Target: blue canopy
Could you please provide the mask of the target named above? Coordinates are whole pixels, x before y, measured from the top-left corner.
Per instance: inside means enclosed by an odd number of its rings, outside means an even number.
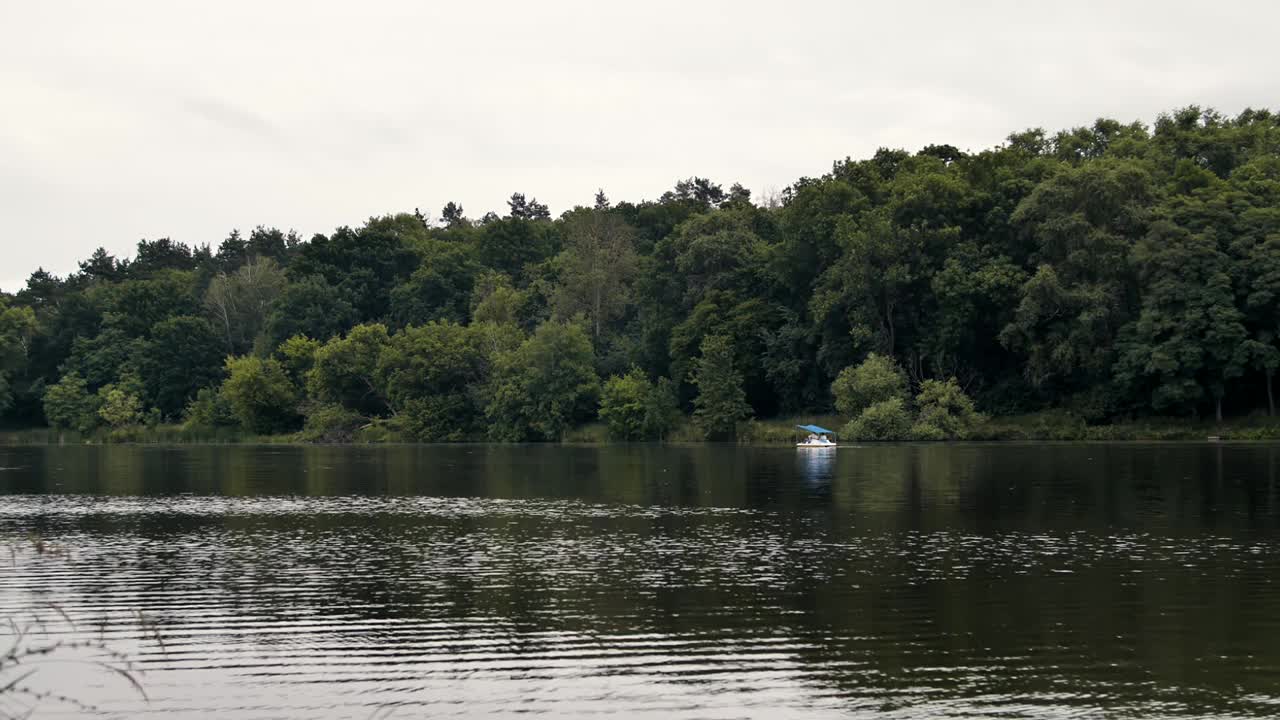
[[[796,427],[799,429],[805,430],[809,432],[821,435],[835,435],[835,432],[815,425],[797,425]]]

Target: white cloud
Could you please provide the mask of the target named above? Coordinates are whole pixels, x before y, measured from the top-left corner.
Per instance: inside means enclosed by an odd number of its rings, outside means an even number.
[[[935,141],[981,149],[1026,126],[1069,127],[1103,116],[1150,122],[1158,112],[1197,102],[1229,112],[1276,102],[1280,48],[1268,35],[1280,20],[1280,7],[1270,2],[997,2],[651,2],[433,3],[411,2],[51,2],[8,4],[1,14],[10,32],[0,50],[0,85],[6,108],[0,119],[0,287],[13,291],[37,265],[64,274],[99,245],[126,256],[141,237],[216,244],[233,226],[276,225],[310,234],[378,214],[459,201],[475,216],[499,208],[514,189],[535,195],[556,210],[587,201],[600,185],[615,199],[654,198],[680,177],[697,174],[762,189],[826,171],[835,158],[867,156],[882,144],[913,149]]]

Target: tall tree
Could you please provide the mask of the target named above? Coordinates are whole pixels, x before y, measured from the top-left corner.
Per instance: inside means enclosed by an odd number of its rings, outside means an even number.
[[[635,231],[614,214],[603,210],[579,210],[567,219],[566,248],[560,257],[560,281],[553,295],[552,303],[557,315],[564,320],[582,312],[589,320],[594,338],[599,339],[605,325],[624,312],[629,302],[630,288],[637,266],[636,256],[633,247]]]
[[[590,338],[580,326],[549,321],[540,326],[516,351],[499,356],[488,395],[490,399],[486,411],[491,437],[499,441],[558,440],[569,427],[594,415],[600,383],[594,368]]]
[[[1222,421],[1222,402],[1228,381],[1241,375],[1248,361],[1247,335],[1243,323],[1243,315],[1235,305],[1228,259],[1210,235],[1192,233],[1161,220],[1135,250],[1135,258],[1143,275],[1145,290],[1140,314],[1126,334],[1118,367],[1122,381],[1148,394],[1144,400],[1157,410],[1194,411],[1198,403],[1211,397],[1217,420]]]
[[[733,349],[728,337],[721,335],[711,335],[704,340],[701,347],[701,355],[692,374],[692,383],[699,389],[694,404],[693,421],[707,439],[732,439],[736,434],[737,423],[751,415],[742,386],[742,377],[735,367]]]
[[[251,349],[255,340],[264,329],[275,302],[287,285],[286,277],[275,261],[269,258],[251,258],[231,274],[222,273],[214,277],[204,295],[204,306],[211,319],[220,329],[228,354],[241,354]]]

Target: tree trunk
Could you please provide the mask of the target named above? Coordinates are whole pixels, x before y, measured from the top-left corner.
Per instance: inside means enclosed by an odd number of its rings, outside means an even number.
[[[1215,415],[1217,423],[1221,424],[1223,419],[1222,412],[1222,400],[1220,396],[1215,398]]]
[[[1269,417],[1275,417],[1275,404],[1273,392],[1273,371],[1268,370],[1265,374],[1266,382],[1266,390],[1268,402],[1268,413]]]

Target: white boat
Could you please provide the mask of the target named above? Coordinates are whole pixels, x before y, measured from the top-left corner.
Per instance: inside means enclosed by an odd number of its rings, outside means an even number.
[[[831,449],[837,447],[837,443],[835,439],[837,433],[815,425],[796,425],[797,429],[808,432],[808,435],[802,440],[796,443],[796,448],[821,449]]]

